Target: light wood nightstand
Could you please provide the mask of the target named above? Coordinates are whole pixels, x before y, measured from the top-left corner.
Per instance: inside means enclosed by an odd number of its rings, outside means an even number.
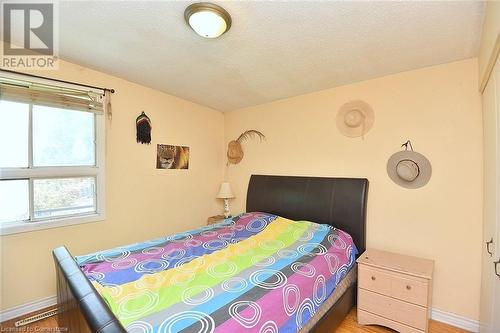
[[[428,332],[428,324],[431,306],[432,280],[434,261],[420,258],[407,256],[368,248],[358,259],[358,309],[357,313],[358,323],[364,325],[374,324],[389,327],[401,333],[419,333]]]
[[[215,215],[217,216],[212,216],[207,219],[207,225],[210,225],[215,223],[220,222],[220,221],[225,219],[225,216],[223,215]]]

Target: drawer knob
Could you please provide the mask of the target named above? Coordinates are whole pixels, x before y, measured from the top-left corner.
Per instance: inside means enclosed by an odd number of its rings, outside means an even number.
[[[375,276],[371,276],[371,280],[374,281],[376,280],[376,277]]]
[[[411,286],[409,285],[407,285],[406,288],[407,290],[411,290]]]

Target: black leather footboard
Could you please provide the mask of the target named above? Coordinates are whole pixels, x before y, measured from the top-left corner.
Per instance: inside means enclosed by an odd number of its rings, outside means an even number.
[[[53,250],[53,256],[55,264],[57,279],[58,317],[58,326],[72,333],[88,332],[111,333],[125,333],[126,331],[105,303],[99,294],[81,270],[68,250],[64,247],[60,247]]]

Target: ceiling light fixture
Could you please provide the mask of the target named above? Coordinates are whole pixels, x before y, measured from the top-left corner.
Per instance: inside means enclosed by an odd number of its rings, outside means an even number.
[[[220,36],[230,29],[232,21],[228,12],[220,6],[210,3],[202,2],[204,3],[194,3],[187,7],[184,14],[185,19],[189,26],[199,35],[206,38],[215,38]]]

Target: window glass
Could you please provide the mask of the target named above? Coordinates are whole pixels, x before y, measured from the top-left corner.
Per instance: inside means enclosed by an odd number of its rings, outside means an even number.
[[[29,189],[28,180],[23,179],[21,180],[0,180],[0,222],[11,222],[29,220]]]
[[[39,219],[96,212],[95,181],[95,177],[76,177],[74,178],[63,178],[41,179],[35,179],[33,184],[34,196],[34,218]]]
[[[34,105],[33,108],[33,166],[84,166],[95,165],[94,124],[94,114],[89,112],[84,112]]]
[[[29,104],[18,103],[2,100],[0,100],[0,168],[24,167],[23,168],[29,167],[28,166],[29,110]]]

